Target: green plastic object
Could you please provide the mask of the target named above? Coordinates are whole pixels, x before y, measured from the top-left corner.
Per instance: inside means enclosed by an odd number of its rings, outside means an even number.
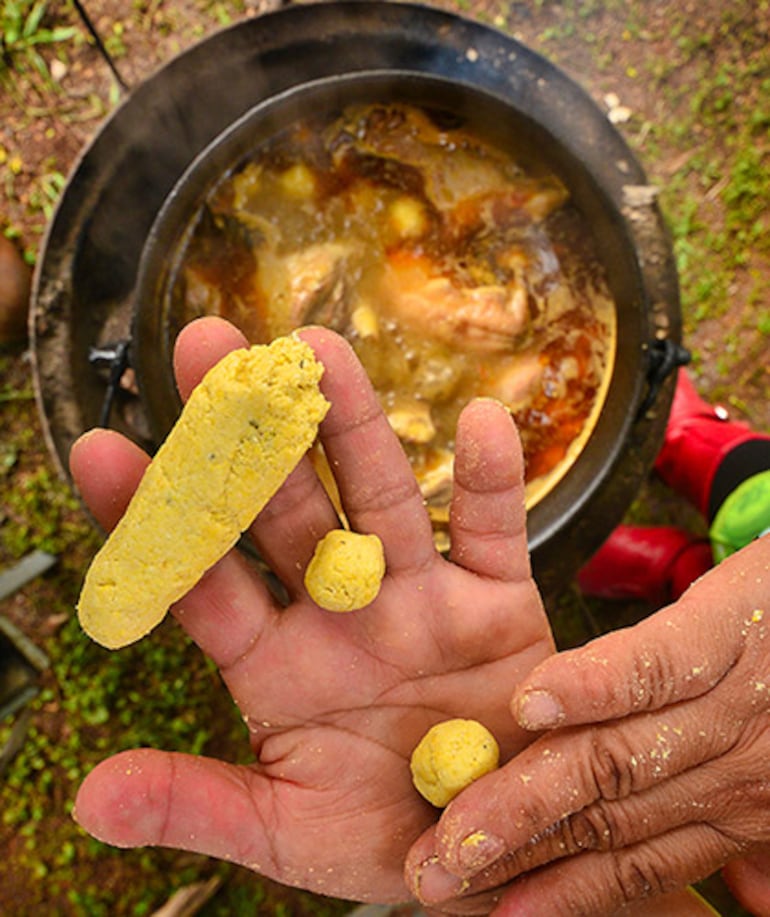
[[[754,475],[743,482],[729,495],[720,508],[711,526],[710,536],[715,562],[719,562],[757,538],[770,532],[770,469]]]

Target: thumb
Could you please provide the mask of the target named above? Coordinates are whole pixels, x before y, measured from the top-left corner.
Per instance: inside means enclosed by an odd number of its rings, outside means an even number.
[[[265,871],[271,856],[252,792],[254,781],[263,779],[251,769],[197,756],[143,749],[121,753],[102,762],[87,776],[76,797],[74,819],[89,833],[101,841],[120,847],[155,845],[187,850],[235,862]]]
[[[695,583],[676,603],[632,627],[610,633],[578,649],[563,652],[547,658],[518,685],[511,703],[512,714],[524,729],[534,730],[604,721],[643,711],[659,709],[676,701],[700,696],[714,686],[738,659],[751,635],[760,636],[766,625],[763,609],[757,607],[757,583],[767,576],[770,540],[764,538],[732,556]]]

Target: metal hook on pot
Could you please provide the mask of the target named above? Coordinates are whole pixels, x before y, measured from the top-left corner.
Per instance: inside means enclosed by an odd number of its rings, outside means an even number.
[[[99,425],[106,428],[109,424],[109,419],[113,402],[120,385],[121,379],[129,364],[129,354],[130,340],[121,340],[114,344],[105,345],[101,347],[91,347],[88,356],[89,363],[94,366],[104,365],[108,367],[109,373],[106,388],[99,419]]]
[[[638,411],[637,417],[643,416],[653,405],[664,382],[671,373],[679,368],[688,364],[691,359],[691,353],[680,344],[669,339],[657,339],[648,347],[649,365],[647,373],[648,391]]]

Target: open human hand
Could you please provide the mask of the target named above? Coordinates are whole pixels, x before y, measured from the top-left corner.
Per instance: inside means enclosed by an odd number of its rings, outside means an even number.
[[[692,586],[678,602],[633,627],[608,634],[579,649],[558,654],[544,661],[516,687],[511,708],[521,727],[545,733],[501,769],[463,790],[408,854],[408,882],[425,903],[452,914],[609,916],[631,901],[658,895],[711,875],[730,860],[727,875],[738,897],[757,914],[770,915],[770,637],[770,536],[765,536],[725,561]]]
[[[476,401],[464,411],[457,429],[454,495],[451,510],[451,557],[443,558],[434,548],[431,526],[410,466],[350,346],[329,330],[311,328],[301,333],[325,367],[321,388],[332,405],[319,434],[340,491],[344,512],[354,530],[380,536],[388,568],[377,600],[358,612],[342,615],[322,611],[307,597],[302,576],[318,540],[340,521],[307,456],[249,529],[253,544],[289,593],[289,605],[281,607],[242,552],[232,551],[171,611],[184,629],[216,663],[248,727],[255,763],[239,766],[214,759],[148,749],[124,752],[99,764],[84,781],[76,800],[77,821],[97,838],[118,846],[159,845],[194,851],[237,862],[275,880],[333,896],[387,902],[408,898],[402,867],[410,845],[438,816],[412,787],[408,761],[413,748],[433,722],[457,716],[479,719],[497,736],[506,760],[532,739],[512,722],[508,706],[510,687],[553,651],[549,626],[530,572],[526,541],[521,451],[508,411],[492,401]],[[121,516],[149,460],[140,449],[116,433],[100,429],[84,435],[71,450],[72,477],[98,520],[109,531]],[[177,342],[174,362],[180,391],[185,398],[209,367],[245,339],[230,325],[219,319],[203,319],[186,326]]]

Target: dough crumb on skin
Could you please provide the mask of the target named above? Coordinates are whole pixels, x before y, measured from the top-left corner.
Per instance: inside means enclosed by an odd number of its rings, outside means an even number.
[[[412,753],[410,765],[414,785],[423,797],[435,806],[443,808],[468,785],[499,766],[499,746],[493,735],[482,724],[472,720],[458,718],[441,722],[433,726],[425,735]]]
[[[81,625],[92,639],[110,649],[117,649],[140,639],[161,621],[172,604],[182,598],[218,560],[232,548],[312,445],[329,404],[318,389],[323,369],[310,347],[296,336],[275,339],[271,344],[234,350],[213,367],[193,391],[178,420],[147,469],[126,512],[87,570],[77,609]]]
[[[385,571],[384,551],[380,540],[375,534],[362,534],[344,530],[332,530],[319,541],[305,574],[305,586],[311,599],[323,609],[334,612],[348,612],[361,609],[370,604],[377,597]]]

